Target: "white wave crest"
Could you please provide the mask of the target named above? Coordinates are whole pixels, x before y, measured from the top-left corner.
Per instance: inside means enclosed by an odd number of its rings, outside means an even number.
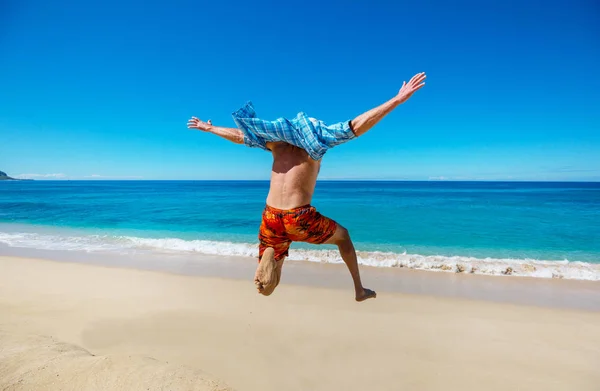
[[[523,259],[480,258],[457,256],[428,256],[416,254],[385,252],[373,252],[357,251],[359,264],[378,267],[401,267],[422,270],[493,275],[508,275],[544,278],[558,278],[600,281],[600,264],[582,262],[554,261]],[[257,257],[257,244],[199,240],[185,240],[177,238],[163,238],[159,239],[124,236],[93,235],[83,236],[65,236],[31,233],[0,233],[0,242],[13,247],[22,247],[53,250],[67,250],[91,252],[109,252],[126,253],[142,251],[149,251],[155,253],[197,253],[213,255]],[[343,263],[338,251],[329,250],[291,249],[288,260],[327,263]]]

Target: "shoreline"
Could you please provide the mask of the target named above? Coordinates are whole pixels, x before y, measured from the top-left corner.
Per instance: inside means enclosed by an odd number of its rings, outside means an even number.
[[[240,391],[311,390],[386,390],[411,389],[460,391],[521,389],[549,391],[571,389],[593,391],[600,382],[600,312],[540,307],[445,297],[389,292],[362,303],[353,302],[351,290],[297,285],[284,281],[272,297],[257,295],[251,280],[171,274],[161,272],[1,256],[0,264],[0,332],[45,336],[81,347],[96,356],[149,357],[172,366],[198,369]],[[0,361],[0,368],[18,367],[24,363]],[[34,384],[41,371],[28,374],[30,384]],[[115,366],[108,372],[123,376],[123,370]],[[66,382],[61,389],[75,389]],[[110,391],[120,388],[105,387]]]
[[[600,311],[600,283],[596,281],[553,279],[515,276],[495,276],[459,273],[437,272],[404,268],[385,268],[360,265],[361,275],[365,286],[379,293],[407,294],[446,298],[452,298],[543,307]],[[185,276],[230,279],[252,282],[256,266],[256,259],[251,257],[192,254],[167,254],[147,253],[135,255],[123,255],[54,250],[42,250],[26,248],[15,248],[0,245],[0,258],[7,256],[28,259],[40,259],[63,263],[84,264],[122,269],[151,271]],[[281,283],[275,293],[288,285],[340,290],[352,295],[351,280],[345,265],[299,261],[285,261]]]
[[[116,232],[68,227],[61,227],[15,223],[0,223],[0,255],[4,248],[38,249],[51,251],[64,250],[103,254],[137,254],[142,253],[167,257],[175,254],[182,257],[256,257],[257,244],[243,241],[203,240],[177,236],[169,237],[167,231],[157,236],[145,237],[143,232]],[[479,258],[471,256],[445,255],[429,255],[395,252],[361,250],[359,246],[357,251],[358,261],[361,266],[374,266],[386,270],[399,268],[439,272],[493,276],[508,275],[522,277],[533,277],[541,279],[561,279],[577,281],[600,281],[600,263],[589,261],[548,260],[521,258]],[[335,246],[309,247],[299,246],[291,249],[285,263],[306,262],[332,264],[344,264]]]

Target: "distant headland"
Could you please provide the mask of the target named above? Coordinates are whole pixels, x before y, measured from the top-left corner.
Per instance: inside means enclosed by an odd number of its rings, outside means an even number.
[[[20,179],[9,177],[5,172],[1,171],[0,172],[0,180],[33,180],[31,179]]]

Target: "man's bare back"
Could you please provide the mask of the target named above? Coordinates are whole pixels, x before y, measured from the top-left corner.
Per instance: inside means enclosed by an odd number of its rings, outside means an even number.
[[[273,157],[273,162],[269,193],[266,200],[267,204],[278,209],[287,210],[310,204],[315,188],[321,162],[311,159],[306,151],[302,149],[283,142],[277,142],[273,143],[267,143],[267,147],[271,150]]]
[[[306,149],[295,147],[297,139],[282,138],[276,131],[262,134],[270,139],[261,145],[262,149],[269,149],[273,156],[273,162],[270,187],[259,233],[259,263],[255,277],[255,282],[258,292],[266,296],[270,295],[279,284],[283,262],[292,241],[302,241],[317,244],[331,244],[337,246],[353,280],[356,300],[361,301],[376,297],[375,292],[363,287],[360,276],[357,256],[348,230],[333,220],[318,213],[314,207],[310,206],[322,160],[314,160]],[[346,123],[341,128],[330,127],[335,130],[346,129],[346,137],[360,137],[399,105],[408,100],[416,91],[424,86],[425,74],[421,72],[404,84],[395,97]],[[246,134],[240,129],[213,126],[211,121],[204,122],[193,116],[188,123],[188,127],[212,133],[238,144],[256,146],[245,137],[256,138],[256,135]],[[248,112],[252,118],[256,116],[250,105]],[[335,139],[333,145],[340,144]],[[340,142],[348,139],[338,138]],[[305,138],[306,134],[297,137]],[[315,120],[311,117],[307,122]],[[245,127],[240,122],[238,126]],[[314,159],[320,159],[321,154]],[[305,148],[311,149],[310,145]]]

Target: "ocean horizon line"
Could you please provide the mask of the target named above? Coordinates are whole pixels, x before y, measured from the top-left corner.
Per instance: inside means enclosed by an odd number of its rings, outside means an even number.
[[[361,178],[336,179],[334,178],[325,178],[316,180],[320,182],[400,182],[423,183],[600,183],[600,180],[497,180],[491,179],[487,180],[483,179],[473,180],[450,180],[404,179],[383,179]],[[29,182],[270,182],[270,179],[37,179]],[[7,182],[14,182],[12,181],[4,181]]]

